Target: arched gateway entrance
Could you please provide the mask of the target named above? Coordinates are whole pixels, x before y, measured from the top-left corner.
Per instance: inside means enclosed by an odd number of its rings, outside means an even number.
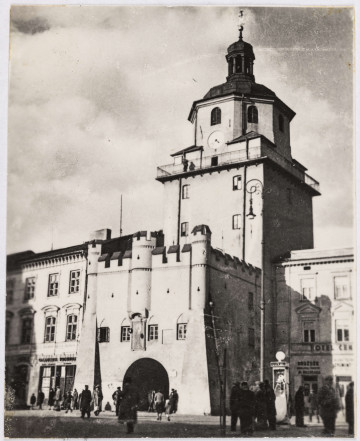
[[[166,399],[169,395],[169,380],[168,375],[164,367],[160,363],[153,359],[149,358],[143,358],[134,362],[128,369],[125,374],[124,378],[128,376],[132,378],[132,382],[138,389],[140,396],[140,401],[139,410],[147,410],[149,405],[148,399],[149,393],[153,390],[157,391],[161,390]]]

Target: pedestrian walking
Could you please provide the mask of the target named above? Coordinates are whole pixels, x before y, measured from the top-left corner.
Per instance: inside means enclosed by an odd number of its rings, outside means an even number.
[[[124,382],[123,390],[121,393],[121,400],[119,412],[119,423],[126,423],[127,429],[127,433],[134,433],[134,426],[137,421],[137,410],[139,402],[139,394],[136,387],[132,383],[131,377],[125,377]]]
[[[300,386],[295,394],[295,405],[296,425],[298,427],[307,427],[304,423],[304,415],[305,407],[304,394],[304,390],[303,386]]]
[[[348,424],[348,434],[350,435],[354,435],[354,382],[350,382],[345,396],[345,405],[346,417],[346,421]]]
[[[174,390],[173,395],[174,404],[173,406],[172,413],[176,413],[178,409],[179,395],[177,391],[178,390]]]
[[[79,406],[78,407],[78,403],[79,395],[77,389],[75,388],[72,395],[73,397],[73,404],[72,406],[74,410],[77,410]]]
[[[157,420],[161,421],[162,419],[162,413],[163,413],[165,409],[164,407],[165,403],[164,396],[160,390],[158,390],[158,391],[155,395],[154,399],[155,407],[157,414]]]
[[[53,388],[50,388],[48,401],[49,409],[49,410],[53,410],[55,396],[55,392]]]
[[[72,413],[72,401],[73,397],[70,391],[68,391],[65,395],[63,404],[65,411],[65,413],[68,413],[69,409]]]
[[[323,421],[324,426],[324,430],[322,433],[325,435],[334,436],[335,432],[335,422],[337,413],[340,408],[333,385],[333,380],[332,376],[327,376],[324,380],[324,386],[319,390],[318,399],[319,408],[321,417]]]
[[[265,384],[261,381],[259,384],[259,389],[255,394],[255,408],[256,424],[256,428],[260,430],[264,430],[268,429],[267,416],[267,405],[265,388]]]
[[[233,384],[230,395],[230,401],[231,423],[231,431],[236,431],[236,427],[237,421],[239,417],[239,403],[240,381],[239,383],[238,381]]]
[[[148,397],[148,404],[149,402],[148,412],[154,412],[155,410],[155,390],[153,390],[149,392]]]
[[[266,410],[267,418],[269,425],[269,429],[272,430],[276,430],[276,418],[275,395],[274,391],[269,382],[269,380],[264,380],[265,392]]]
[[[178,395],[175,389],[171,389],[171,392],[169,397],[170,409],[170,414],[172,414],[176,413],[177,409],[177,408]]]
[[[88,388],[88,385],[85,385],[85,389],[81,392],[80,397],[80,402],[81,418],[84,418],[86,413],[88,419],[89,417],[90,419],[90,414],[92,398],[91,392]]]
[[[248,382],[244,381],[241,383],[241,387],[238,394],[238,413],[240,420],[241,434],[251,436],[253,432],[253,418],[255,414],[255,396],[254,392],[250,391],[247,383]]]
[[[55,397],[54,410],[59,411],[60,411],[60,407],[61,393],[59,385],[58,387],[57,385],[55,393]]]
[[[312,418],[315,414],[316,415],[318,423],[320,422],[319,411],[318,400],[318,396],[316,390],[312,389],[310,392],[309,397],[309,418],[310,422],[312,422]]]
[[[95,388],[93,395],[94,407],[94,413],[97,417],[98,416],[102,409],[102,405],[103,395],[99,384]]]
[[[165,417],[166,417],[168,421],[170,421],[171,407],[171,403],[170,398],[165,401]]]
[[[30,399],[31,409],[34,410],[34,407],[36,403],[36,397],[34,393],[33,392]]]
[[[42,406],[45,398],[45,394],[43,393],[41,389],[40,389],[38,394],[37,401],[37,405],[39,406],[39,410],[42,410]]]
[[[112,393],[112,397],[114,405],[116,416],[119,416],[119,410],[121,399],[121,387],[117,387],[117,388],[113,394]]]

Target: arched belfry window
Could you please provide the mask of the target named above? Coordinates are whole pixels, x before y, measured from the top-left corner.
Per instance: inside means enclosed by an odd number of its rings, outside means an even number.
[[[211,112],[211,125],[216,125],[221,123],[221,110],[219,107],[215,107]]]
[[[282,133],[284,130],[284,119],[282,115],[280,113],[279,116],[279,129]]]
[[[248,123],[258,123],[258,111],[256,107],[254,106],[250,106],[248,109]]]

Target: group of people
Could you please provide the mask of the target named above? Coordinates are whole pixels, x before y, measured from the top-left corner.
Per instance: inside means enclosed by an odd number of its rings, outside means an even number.
[[[171,392],[169,398],[165,399],[165,397],[160,388],[157,392],[154,390],[150,392],[148,397],[149,405],[148,412],[152,412],[156,411],[157,415],[157,420],[160,421],[162,420],[162,414],[165,413],[165,416],[169,422],[170,420],[170,415],[176,413],[178,405],[179,396],[177,390],[171,388]]]
[[[333,385],[333,376],[327,376],[324,380],[324,384],[320,389],[318,395],[314,389],[310,393],[308,398],[309,406],[309,420],[312,421],[312,417],[316,415],[319,423],[320,421],[319,414],[322,419],[324,427],[323,434],[329,436],[333,436],[335,432],[335,423],[337,414],[342,407],[340,397]],[[348,433],[352,436],[354,433],[354,382],[350,382],[345,397],[346,420],[349,428]],[[306,427],[304,424],[305,402],[304,387],[300,386],[295,395],[295,404],[296,426],[301,427]]]
[[[276,430],[276,419],[275,394],[268,380],[265,380],[250,389],[247,381],[239,382],[235,382],[231,390],[230,399],[231,423],[231,431],[236,431],[236,425],[239,418],[240,420],[240,430],[243,435],[251,435],[255,428],[264,429]]]

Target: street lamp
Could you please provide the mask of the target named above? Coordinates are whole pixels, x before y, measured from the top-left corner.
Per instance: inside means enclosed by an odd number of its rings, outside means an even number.
[[[264,194],[264,186],[262,182],[258,179],[250,179],[246,184],[246,190],[250,195],[250,203],[249,212],[246,216],[252,221],[256,216],[253,210],[253,195],[256,194],[260,195],[262,199],[261,214],[262,223],[261,228],[261,277],[260,320],[260,381],[262,382],[264,379],[264,361],[265,327],[265,308],[264,285],[264,281],[265,279],[264,274],[265,270],[264,259],[264,250],[265,246],[264,237],[264,222],[263,218]]]

